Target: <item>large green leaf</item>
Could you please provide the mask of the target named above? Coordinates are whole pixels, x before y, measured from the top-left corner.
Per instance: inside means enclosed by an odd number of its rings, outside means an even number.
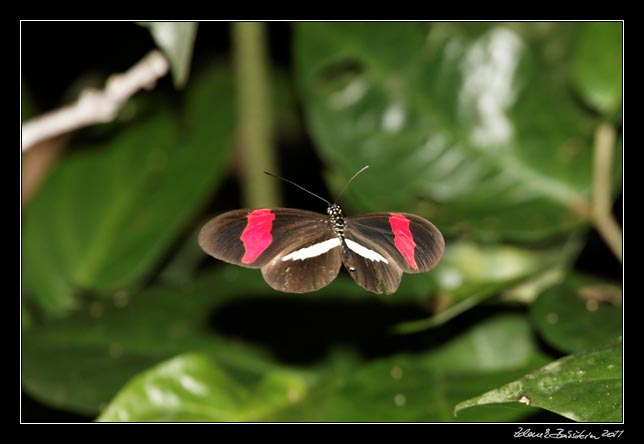
[[[531,337],[529,327],[521,316],[500,316],[481,323],[463,335],[454,339],[438,350],[415,356],[397,356],[368,364],[355,370],[335,396],[330,399],[326,409],[326,419],[337,421],[508,421],[516,420],[531,412],[524,409],[491,409],[477,414],[458,417],[453,416],[453,408],[466,393],[474,393],[481,387],[491,387],[502,381],[508,381],[543,362]]]
[[[210,357],[202,354],[190,354],[178,356],[157,366],[133,379],[105,410],[97,420],[102,421],[260,421],[270,414],[286,405],[297,402],[306,392],[308,382],[294,371],[278,370],[269,371],[257,380],[243,384],[228,373]]]
[[[452,410],[458,400],[486,387],[492,387],[516,377],[542,361],[531,338],[528,322],[517,316],[501,316],[485,322],[451,341],[443,348],[418,355],[400,355],[364,364],[351,359],[339,358],[321,368],[299,371],[283,368],[270,368],[251,380],[243,380],[223,368],[216,359],[202,355],[183,355],[161,364],[132,379],[115,398],[98,419],[102,421],[409,421],[454,421]],[[523,409],[490,410],[482,414],[466,416],[465,420],[490,421],[514,420],[528,413]]]
[[[161,111],[151,116],[134,120],[117,137],[98,146],[80,147],[60,162],[42,186],[25,214],[23,237],[24,280],[27,292],[46,313],[60,314],[74,306],[74,295],[80,291],[107,293],[131,289],[151,268],[178,234],[194,212],[208,196],[227,163],[233,123],[233,98],[228,76],[211,71],[208,76],[196,82],[188,93],[183,132],[175,115]]]
[[[500,244],[487,246],[465,241],[449,243],[444,257],[433,272],[420,277],[407,278],[409,282],[400,286],[403,292],[415,284],[418,297],[426,298],[431,294],[440,296],[435,312],[429,317],[399,324],[394,329],[399,333],[411,333],[439,326],[477,305],[493,297],[509,291],[531,293],[520,297],[523,302],[529,302],[536,297],[535,293],[538,289],[551,285],[561,279],[562,271],[577,249],[573,242],[569,248],[559,249],[530,249]],[[528,286],[535,287],[528,290]]]
[[[531,307],[531,317],[540,334],[551,345],[566,352],[577,352],[592,348],[614,339],[622,335],[621,289],[617,286],[588,279],[568,278],[566,281],[543,292]]]
[[[579,35],[575,53],[573,59],[573,66],[572,79],[574,87],[589,104],[600,111],[607,114],[615,113],[621,105],[622,101],[622,22],[591,22],[583,24],[583,28]]]
[[[331,182],[338,187],[365,163],[372,167],[352,184],[344,199],[368,210],[412,210],[433,220],[446,234],[467,231],[483,239],[537,240],[574,229],[585,223],[584,214],[591,187],[592,136],[594,123],[569,93],[569,58],[579,26],[574,23],[550,24],[547,32],[533,24],[487,24],[343,23],[301,23],[295,28],[297,72],[309,125],[321,155],[334,172]]]
[[[91,303],[67,318],[50,322],[42,326],[34,326],[23,333],[22,352],[22,372],[24,388],[33,396],[52,406],[86,414],[96,414],[132,376],[155,364],[181,353],[193,351],[202,351],[215,355],[221,364],[237,371],[245,372],[262,370],[266,364],[261,354],[249,347],[217,337],[208,327],[208,313],[240,291],[256,295],[265,289],[264,281],[253,270],[225,268],[220,272],[208,275],[191,284],[185,284],[180,288],[164,287],[133,294],[122,292],[114,295],[112,300]],[[245,276],[237,280],[237,273],[241,273]]]
[[[508,384],[456,405],[455,412],[459,414],[466,409],[487,404],[508,403],[521,403],[546,409],[576,421],[591,422],[618,422],[622,420],[622,342],[621,337],[619,340],[595,349],[568,356],[552,363]]]

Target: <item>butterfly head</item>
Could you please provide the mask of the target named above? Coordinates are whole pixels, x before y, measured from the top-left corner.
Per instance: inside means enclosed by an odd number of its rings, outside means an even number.
[[[343,217],[343,213],[341,207],[337,204],[332,204],[328,206],[327,210],[327,214],[333,218],[341,218]]]

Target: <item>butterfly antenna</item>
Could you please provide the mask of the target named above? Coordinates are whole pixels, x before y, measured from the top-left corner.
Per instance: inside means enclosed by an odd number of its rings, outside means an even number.
[[[366,165],[362,168],[351,177],[341,191],[340,191],[335,200],[334,203],[336,203],[340,197],[344,192],[352,181],[360,174],[364,171],[370,167]]]
[[[264,171],[264,173],[270,176],[277,178],[297,187],[306,192],[314,196],[323,201],[329,206],[332,204],[327,200],[310,191],[294,182],[277,175]]]

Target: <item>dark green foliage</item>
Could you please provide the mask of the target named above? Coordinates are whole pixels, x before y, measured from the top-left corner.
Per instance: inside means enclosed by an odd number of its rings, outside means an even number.
[[[24,391],[43,404],[104,421],[524,421],[541,408],[575,421],[620,421],[622,397],[621,287],[598,277],[581,277],[573,267],[591,226],[589,213],[593,176],[593,133],[606,120],[618,127],[621,117],[621,23],[293,23],[293,78],[278,73],[274,94],[275,122],[288,123],[290,142],[305,148],[302,134],[308,134],[325,170],[320,172],[303,163],[304,175],[324,177],[332,197],[365,164],[371,168],[354,181],[341,199],[348,214],[371,211],[405,211],[429,218],[446,236],[446,252],[439,266],[431,273],[405,276],[397,294],[381,296],[366,293],[344,275],[320,292],[282,296],[266,285],[259,272],[214,262],[198,249],[196,235],[203,219],[235,201],[220,186],[234,164],[235,92],[231,70],[206,64],[191,74],[177,101],[157,97],[108,130],[83,139],[61,158],[25,210],[22,228],[23,282],[22,380]],[[268,305],[278,297],[297,301],[314,315],[324,302],[378,303],[388,310],[413,307],[417,316],[389,326],[389,334],[408,339],[410,346],[375,358],[360,355],[349,340],[320,354],[312,366],[281,362],[257,344],[227,336],[214,325],[212,316],[234,301],[250,311],[238,330],[253,330],[258,298]],[[288,314],[280,318],[302,349],[313,347],[304,333],[289,325]],[[615,196],[621,182],[621,140],[613,158]],[[176,75],[187,76],[187,60],[173,59]],[[339,314],[322,322],[330,328],[347,319]],[[349,321],[366,330],[370,324],[359,314]],[[270,339],[273,319],[266,318],[262,334]],[[453,327],[463,313],[471,324]],[[296,106],[301,107],[305,119],[299,123]],[[217,210],[207,207],[217,195]]]

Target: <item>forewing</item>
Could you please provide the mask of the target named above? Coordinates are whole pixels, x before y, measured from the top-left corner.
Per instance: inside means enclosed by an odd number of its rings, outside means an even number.
[[[226,212],[210,220],[201,230],[199,236],[199,244],[206,253],[222,261],[249,268],[262,268],[283,252],[287,254],[313,238],[333,238],[335,234],[329,224],[328,217],[324,214],[301,210],[284,208],[272,209],[243,209]]]
[[[367,248],[379,252],[382,256],[392,258],[402,271],[409,273],[417,273],[429,271],[437,265],[444,252],[444,238],[438,229],[430,222],[419,216],[406,213],[370,213],[361,215],[352,216],[345,219],[345,237],[353,239]]]

